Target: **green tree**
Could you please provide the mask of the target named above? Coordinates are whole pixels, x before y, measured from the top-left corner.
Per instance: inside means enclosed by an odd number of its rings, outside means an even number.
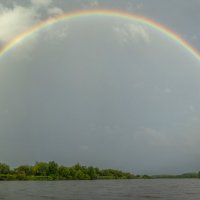
[[[9,165],[2,163],[0,163],[0,174],[9,174],[10,173],[10,169]]]
[[[70,174],[70,169],[67,167],[63,166],[59,166],[58,171],[59,177],[66,179],[71,179],[72,178]]]
[[[96,171],[94,167],[90,166],[89,168],[88,166],[88,173],[87,173],[91,180],[93,180],[97,179],[97,176]]]
[[[54,161],[50,161],[48,164],[48,175],[55,176],[59,175],[58,174],[58,167],[59,167],[57,163]]]
[[[77,170],[75,175],[76,179],[81,180],[89,180],[90,178],[90,176],[86,174],[81,170],[79,170],[81,169]]]
[[[73,168],[77,171],[82,169],[82,166],[78,163],[74,165]]]
[[[69,168],[70,174],[71,179],[76,179],[74,180],[78,179],[76,177],[76,169],[73,167],[71,167]]]
[[[34,175],[39,176],[46,176],[48,173],[48,163],[44,162],[36,162],[36,163],[33,168]]]
[[[20,166],[18,167],[14,169],[16,170],[14,170],[16,174],[26,174],[24,175],[29,176],[33,175],[33,167],[31,166],[25,165]]]

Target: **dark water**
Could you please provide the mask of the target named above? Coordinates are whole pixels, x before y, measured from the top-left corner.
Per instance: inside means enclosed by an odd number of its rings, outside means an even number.
[[[174,180],[164,179],[160,180],[158,179],[156,180],[119,180],[109,181],[111,180],[103,181],[104,180],[96,181],[55,181],[51,182],[41,181],[42,182],[34,181],[26,181],[0,182],[0,199],[15,200],[45,200],[49,199],[62,200],[111,200],[115,199],[120,200],[144,200],[148,199],[179,200],[200,200],[200,179],[190,179]]]

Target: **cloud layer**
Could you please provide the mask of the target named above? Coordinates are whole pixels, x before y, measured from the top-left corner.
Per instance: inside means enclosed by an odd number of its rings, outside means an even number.
[[[139,24],[130,23],[119,26],[115,26],[113,29],[116,34],[116,36],[121,44],[125,45],[142,42],[147,43],[147,44],[150,43],[150,37],[147,28]]]
[[[49,0],[42,0],[44,1],[38,0],[32,0],[30,5],[26,7],[16,4],[14,4],[12,8],[9,8],[4,6],[0,4],[0,43],[4,43],[7,42],[20,33],[24,31],[31,26],[40,20],[45,17],[45,18],[49,17],[53,15],[61,14],[63,12],[62,9],[57,7],[53,5],[53,1]],[[42,13],[39,11],[43,11]]]
[[[14,166],[44,160],[54,160],[62,164],[70,165],[79,162],[88,165],[96,165],[100,167],[110,167],[131,170],[135,173],[175,173],[199,170],[200,162],[199,154],[200,106],[199,78],[200,70],[200,64],[184,49],[165,36],[150,28],[138,23],[131,23],[122,19],[101,17],[83,18],[58,23],[43,29],[18,45],[11,51],[0,59],[0,125],[1,129],[0,140],[0,156],[2,160]],[[183,20],[184,28],[189,31],[194,30],[192,25],[181,15],[178,22],[176,17],[171,18],[168,12],[164,10],[159,14],[163,4],[171,8],[171,4],[167,1],[161,3],[157,0],[148,1],[143,0],[142,4],[138,4],[138,0],[124,1],[113,0],[109,1],[75,0],[44,0],[20,1],[11,2],[10,6],[1,4],[0,13],[0,45],[5,43],[33,24],[48,17],[79,8],[113,8],[127,9],[131,12],[135,10],[141,14],[172,24],[176,21],[178,27],[180,20]],[[188,9],[188,1],[178,0],[182,9]],[[175,7],[173,14],[179,12],[180,8]],[[192,35],[199,35],[198,31]],[[192,10],[196,9],[195,3]],[[194,41],[199,41],[197,36]],[[27,51],[28,47],[32,51]]]

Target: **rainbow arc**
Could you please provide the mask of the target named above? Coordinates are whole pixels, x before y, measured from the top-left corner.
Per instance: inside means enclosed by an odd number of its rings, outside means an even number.
[[[91,17],[93,16],[106,17],[110,16],[111,17],[116,17],[140,23],[148,26],[163,34],[178,44],[182,47],[189,53],[193,55],[194,57],[200,61],[200,52],[193,47],[190,43],[185,40],[180,36],[176,33],[163,25],[158,23],[151,19],[141,16],[130,13],[124,12],[117,10],[103,10],[96,9],[92,10],[82,10],[65,13],[61,15],[49,18],[49,19],[42,21],[36,24],[29,28],[25,31],[16,36],[15,37],[0,48],[0,57],[7,53],[8,52],[20,43],[33,34],[39,31],[57,23],[62,21],[69,20],[76,18],[86,17],[87,16]]]

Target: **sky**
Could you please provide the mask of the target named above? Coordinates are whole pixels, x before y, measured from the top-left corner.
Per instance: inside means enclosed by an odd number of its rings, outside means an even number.
[[[4,162],[13,167],[23,164],[33,164],[37,161],[48,161],[53,160],[60,164],[70,166],[78,162],[87,166],[91,165],[103,168],[114,168],[132,172],[136,174],[177,174],[187,172],[196,172],[200,170],[200,89],[200,61],[180,45],[165,35],[146,25],[117,17],[82,17],[57,23],[29,36],[0,57],[0,162]],[[150,0],[55,0],[0,0],[0,47],[4,46],[10,40],[36,23],[53,16],[72,11],[88,9],[115,9],[144,16],[170,28],[200,52],[200,29],[198,25],[200,4],[200,0]]]

